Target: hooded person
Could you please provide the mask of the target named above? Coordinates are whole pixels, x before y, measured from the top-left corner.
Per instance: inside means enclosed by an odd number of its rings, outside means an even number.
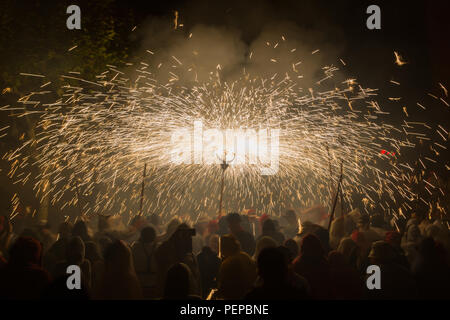
[[[107,248],[104,256],[105,268],[102,278],[99,283],[98,287],[94,288],[94,298],[101,300],[131,300],[142,299],[142,290],[135,272],[131,251],[127,244],[121,240],[116,240]]]
[[[53,276],[55,279],[60,277],[66,274],[67,267],[71,265],[76,265],[80,267],[81,271],[81,276],[84,282],[89,286],[91,286],[91,265],[89,260],[85,259],[85,246],[83,240],[78,236],[73,236],[67,244],[66,249],[65,259],[57,264],[54,269]]]
[[[10,249],[8,263],[0,271],[0,299],[17,299],[21,300],[36,299],[40,298],[45,289],[50,283],[51,279],[48,273],[41,267],[42,253],[42,245],[36,240],[29,237],[19,237]]]

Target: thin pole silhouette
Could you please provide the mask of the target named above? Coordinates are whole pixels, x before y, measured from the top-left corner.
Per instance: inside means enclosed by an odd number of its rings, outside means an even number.
[[[328,228],[329,231],[333,220],[335,210],[338,198],[340,192],[341,184],[343,176],[343,159],[341,162],[340,172],[341,170],[339,179],[336,193],[333,204],[332,211],[330,217]]]
[[[144,164],[143,177],[141,191],[140,203],[139,216],[142,216],[143,203],[144,195],[145,182],[146,172],[146,163]]]

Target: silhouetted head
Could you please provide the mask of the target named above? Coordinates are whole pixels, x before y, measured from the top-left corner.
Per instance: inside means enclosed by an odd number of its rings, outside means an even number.
[[[82,240],[87,241],[89,238],[87,226],[85,222],[81,220],[78,220],[73,227],[72,232],[72,236],[79,236]]]
[[[288,267],[286,258],[282,251],[274,247],[263,249],[260,253],[257,260],[258,270],[259,275],[263,279],[264,285],[279,285],[285,282],[288,272]]]
[[[232,232],[238,231],[240,228],[241,218],[239,214],[237,213],[229,213],[226,218],[227,223],[230,230]]]
[[[183,263],[176,263],[170,267],[167,273],[164,289],[164,299],[186,299],[190,292],[190,271],[187,265]]]
[[[265,234],[265,235],[274,233],[276,231],[276,227],[275,222],[271,219],[269,218],[265,220],[262,227],[262,233]]]
[[[312,234],[307,234],[302,240],[300,248],[300,254],[302,257],[306,257],[317,258],[323,257],[324,253],[324,250],[321,243],[319,239],[316,235]]]
[[[434,239],[430,237],[426,237],[419,243],[418,248],[418,254],[422,257],[430,262],[435,262],[439,257],[439,252],[437,244],[434,240]]]
[[[344,270],[349,267],[349,265],[345,258],[342,254],[335,250],[332,250],[328,255],[328,260],[330,267],[336,270],[340,270],[344,269]]]
[[[240,243],[233,235],[229,234],[225,235],[220,238],[220,249],[221,257],[224,259],[240,252]]]
[[[377,241],[372,244],[372,246],[370,252],[368,256],[369,259],[372,264],[388,264],[392,263],[395,259],[396,258],[396,254],[393,247],[391,245],[384,241]]]
[[[42,247],[39,241],[30,237],[19,237],[14,244],[10,247],[10,255],[9,264],[17,266],[25,266],[40,265],[41,263]]]
[[[85,246],[83,240],[78,236],[73,236],[68,243],[66,249],[66,254],[67,262],[70,264],[81,264],[83,261],[85,257]]]
[[[255,257],[257,258],[262,250],[269,247],[277,247],[277,245],[276,241],[272,238],[268,236],[263,236],[257,241],[256,246],[255,253]]]
[[[140,238],[143,244],[149,244],[153,242],[156,238],[156,232],[154,228],[150,226],[147,226],[142,229],[140,234]]]
[[[61,239],[67,239],[71,237],[72,234],[73,224],[67,221],[62,223],[61,223],[58,230]]]
[[[178,258],[183,258],[187,253],[192,253],[192,238],[195,234],[195,229],[189,228],[188,224],[182,223],[177,228],[170,239],[176,249]]]

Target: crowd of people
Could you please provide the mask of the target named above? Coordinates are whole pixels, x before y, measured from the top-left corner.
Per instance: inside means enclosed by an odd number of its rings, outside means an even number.
[[[158,215],[136,216],[126,225],[121,224],[116,216],[101,216],[88,220],[80,218],[74,223],[63,221],[55,233],[46,222],[18,230],[6,216],[0,216],[0,299],[115,299],[218,300],[389,299],[450,299],[450,236],[447,222],[428,214],[414,213],[401,225],[392,223],[383,215],[361,213],[358,209],[336,216],[328,229],[329,215],[306,214],[288,210],[279,216],[253,215],[249,212],[230,213],[211,220],[200,219],[196,221],[174,217],[164,223]],[[366,269],[371,265],[379,266],[381,273],[381,289],[369,289],[366,283],[369,276]],[[67,267],[76,264],[81,271],[81,289],[69,289]]]

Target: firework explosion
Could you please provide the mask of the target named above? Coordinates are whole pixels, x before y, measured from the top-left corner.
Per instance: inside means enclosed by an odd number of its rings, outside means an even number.
[[[404,121],[402,125],[389,124],[389,114],[375,100],[376,90],[362,87],[355,78],[337,82],[335,75],[339,70],[333,65],[322,68],[324,76],[311,87],[304,88],[299,80],[298,64],[292,64],[292,69],[265,77],[243,70],[237,79],[229,81],[223,79],[220,65],[211,71],[208,81],[196,81],[195,68],[183,65],[183,57],[172,57],[175,65],[167,75],[168,81],[162,82],[154,76],[161,64],[143,61],[134,65],[134,70],[127,73],[112,65],[92,82],[71,74],[62,76],[66,81],[59,99],[51,103],[41,103],[36,97],[47,95],[50,91],[35,91],[21,98],[18,106],[1,108],[19,117],[32,114],[39,114],[36,135],[3,156],[12,164],[9,176],[17,183],[32,183],[39,199],[49,198],[51,204],[63,210],[71,206],[77,207],[85,216],[95,213],[136,215],[138,211],[144,164],[147,168],[145,184],[144,213],[156,212],[167,216],[193,214],[198,218],[203,214],[217,215],[221,172],[220,159],[207,148],[203,148],[203,158],[215,158],[214,163],[195,163],[191,131],[195,121],[201,121],[204,129],[235,130],[245,136],[247,150],[257,150],[245,134],[246,130],[279,130],[278,171],[272,175],[261,175],[261,160],[232,162],[225,174],[224,206],[227,211],[257,208],[261,212],[277,214],[285,207],[300,208],[320,203],[327,205],[331,203],[342,162],[344,176],[342,187],[345,204],[351,209],[356,195],[360,195],[367,210],[379,206],[383,209],[401,213],[401,207],[408,208],[419,198],[410,187],[415,173],[414,165],[401,160],[404,149],[415,147],[417,141],[425,141],[445,151],[448,133],[441,125],[438,131],[443,141],[433,142],[428,136],[431,127],[424,123]],[[174,152],[173,133],[185,130],[187,138],[178,150],[190,159],[190,163],[174,163],[171,159]],[[445,194],[441,186],[426,182],[430,194]],[[191,82],[181,81],[185,74],[193,74]],[[437,162],[435,158],[418,159],[425,169],[424,161]],[[394,157],[379,150],[388,150],[395,153]],[[276,59],[270,58],[268,63],[277,63]],[[238,150],[231,144],[231,152]],[[32,168],[38,168],[36,175]]]

